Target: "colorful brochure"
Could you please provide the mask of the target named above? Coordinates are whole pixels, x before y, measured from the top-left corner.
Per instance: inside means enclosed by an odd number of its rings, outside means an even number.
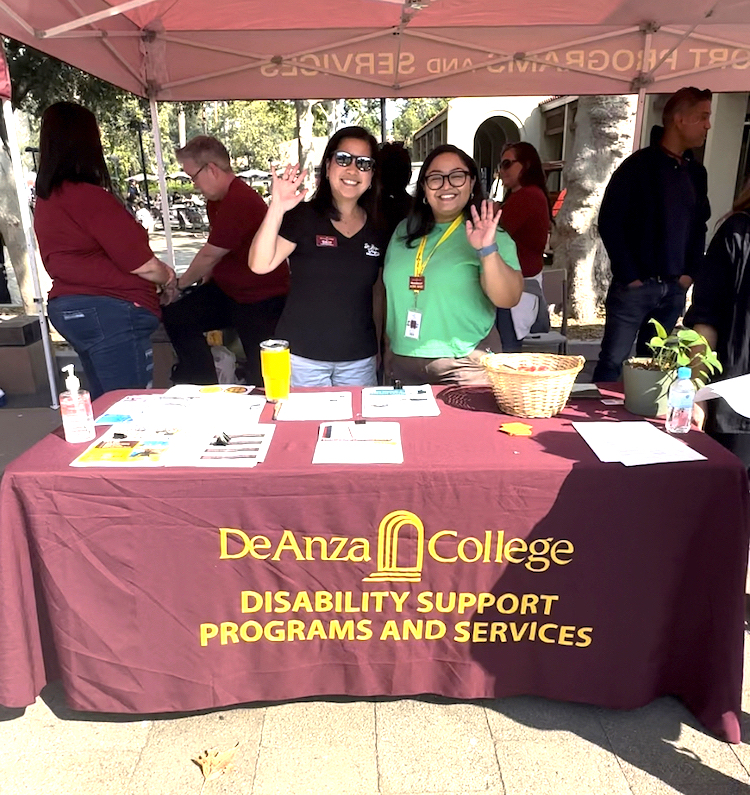
[[[275,429],[274,425],[225,421],[221,426],[228,430],[220,432],[203,427],[184,429],[176,427],[163,426],[146,428],[134,423],[113,426],[94,442],[70,464],[76,467],[147,467],[172,466],[252,467],[264,460]]]

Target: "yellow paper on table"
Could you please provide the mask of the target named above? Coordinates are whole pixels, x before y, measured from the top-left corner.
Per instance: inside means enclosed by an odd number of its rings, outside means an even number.
[[[505,423],[500,425],[498,430],[513,436],[532,436],[532,426],[519,422],[513,422],[511,423]]]

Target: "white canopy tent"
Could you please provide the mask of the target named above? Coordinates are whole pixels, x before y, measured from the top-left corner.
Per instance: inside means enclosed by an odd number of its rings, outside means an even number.
[[[503,0],[288,0],[280,5],[261,0],[130,0],[118,3],[107,0],[0,0],[0,32],[150,100],[162,204],[168,207],[156,101],[231,99],[538,95],[639,93],[636,141],[639,137],[646,93],[669,93],[686,84],[697,84],[717,92],[750,91],[750,0],[627,0],[532,0],[525,4]],[[166,223],[167,250],[173,261],[171,234]]]
[[[450,96],[633,93],[645,86],[646,91],[666,93],[694,80],[718,92],[747,89],[750,64],[750,2],[743,0],[647,0],[533,0],[525,5],[505,0],[385,0],[287,0],[282,5],[252,0],[132,0],[118,4],[105,0],[0,0],[0,31],[133,92],[158,100]]]

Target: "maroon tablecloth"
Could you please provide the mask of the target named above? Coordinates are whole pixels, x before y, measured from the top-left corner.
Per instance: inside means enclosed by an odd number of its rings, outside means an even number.
[[[488,390],[445,389],[440,391],[441,417],[401,419],[404,465],[311,465],[317,422],[279,423],[266,461],[254,469],[78,469],[67,465],[82,450],[52,433],[7,468],[0,493],[0,703],[14,708],[30,704],[48,679],[60,675],[73,709],[135,713],[192,710],[252,701],[336,694],[363,696],[435,693],[458,698],[497,697],[523,693],[621,708],[638,707],[663,694],[677,695],[715,734],[739,742],[745,572],[748,551],[747,482],[742,464],[704,434],[693,432],[686,438],[708,461],[635,467],[600,463],[569,423],[575,419],[630,418],[624,409],[581,398],[556,418],[530,421],[535,435],[526,439],[497,432],[503,420]],[[125,393],[113,393],[97,402],[98,413]]]

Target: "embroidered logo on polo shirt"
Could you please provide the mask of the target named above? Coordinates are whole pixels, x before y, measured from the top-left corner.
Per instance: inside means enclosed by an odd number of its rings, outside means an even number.
[[[380,252],[379,247],[375,245],[370,243],[365,243],[364,246],[366,256],[375,257],[380,256]]]
[[[316,246],[321,247],[337,247],[337,238],[334,236],[316,235]]]

